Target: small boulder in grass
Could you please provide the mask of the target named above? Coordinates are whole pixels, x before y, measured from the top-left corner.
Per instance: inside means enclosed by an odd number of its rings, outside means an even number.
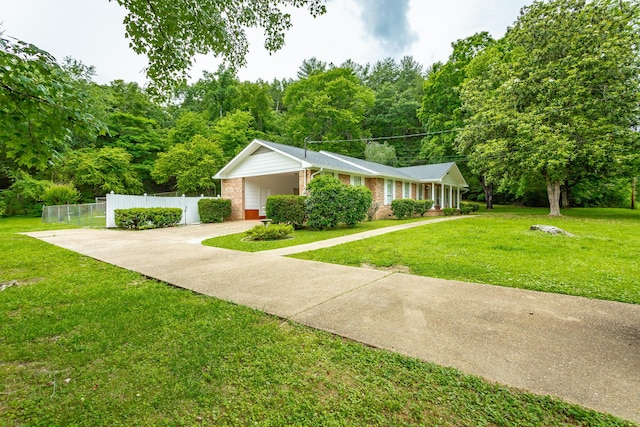
[[[539,231],[554,235],[558,235],[559,234],[573,237],[574,235],[560,228],[554,226],[544,225],[532,225],[529,230],[535,231]]]

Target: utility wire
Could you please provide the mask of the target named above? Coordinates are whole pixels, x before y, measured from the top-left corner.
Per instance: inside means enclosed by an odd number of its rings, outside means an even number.
[[[404,135],[400,135],[383,137],[365,138],[356,139],[334,140],[311,141],[307,141],[308,144],[334,143],[351,142],[358,142],[377,141],[381,140],[402,139],[421,136],[427,136],[448,133],[456,132],[462,129],[460,128],[452,129],[434,132],[427,132],[414,134]]]

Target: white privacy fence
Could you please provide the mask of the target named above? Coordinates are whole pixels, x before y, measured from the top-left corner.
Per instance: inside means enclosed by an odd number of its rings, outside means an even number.
[[[107,194],[106,199],[106,228],[112,228],[116,227],[114,210],[119,209],[142,208],[178,208],[182,209],[182,213],[181,224],[188,224],[199,223],[200,219],[198,209],[198,201],[208,197],[188,197],[184,196],[178,197],[161,197],[145,195],[141,196],[113,194]]]

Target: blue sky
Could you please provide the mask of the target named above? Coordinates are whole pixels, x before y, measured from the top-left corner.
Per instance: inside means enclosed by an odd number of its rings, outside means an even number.
[[[530,4],[532,0],[329,0],[327,4],[328,13],[315,19],[298,10],[292,11],[293,28],[288,32],[284,49],[270,56],[262,46],[262,34],[258,31],[249,31],[249,37],[251,44],[247,67],[239,70],[239,79],[254,81],[260,78],[268,81],[274,78],[294,77],[303,59],[314,56],[321,60],[338,65],[348,59],[361,63],[373,63],[387,57],[401,58],[408,54],[426,67],[437,61],[445,61],[451,52],[451,43],[480,31],[488,31],[495,37],[501,37],[509,26],[514,23],[522,6]],[[137,55],[130,49],[124,35],[122,20],[126,11],[112,1],[104,0],[0,0],[0,32],[38,45],[60,59],[71,56],[97,68],[97,82],[107,83],[115,79],[144,83],[146,59]],[[190,75],[194,79],[200,78],[203,70],[215,71],[220,61],[211,57],[199,57]]]

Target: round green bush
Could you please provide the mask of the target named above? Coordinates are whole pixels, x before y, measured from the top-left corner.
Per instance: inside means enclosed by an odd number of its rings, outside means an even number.
[[[263,225],[258,225],[249,230],[246,231],[247,236],[254,240],[279,240],[284,239],[289,237],[294,230],[293,226],[286,224],[272,224],[267,226]]]

